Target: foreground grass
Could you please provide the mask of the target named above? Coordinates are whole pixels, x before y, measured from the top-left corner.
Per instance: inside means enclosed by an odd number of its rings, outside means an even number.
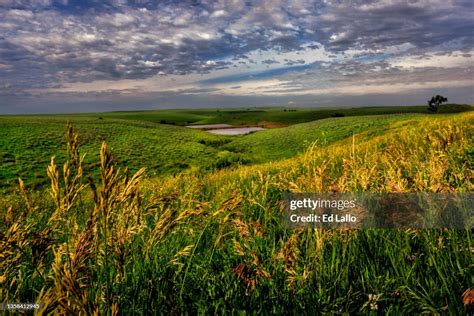
[[[95,311],[126,314],[175,313],[221,313],[227,311],[251,311],[255,313],[381,313],[404,314],[421,313],[464,314],[469,311],[462,301],[462,293],[472,286],[472,233],[468,230],[367,230],[355,231],[286,229],[283,225],[281,199],[284,192],[366,191],[381,192],[423,191],[428,192],[472,191],[473,113],[435,118],[421,116],[407,121],[393,122],[381,133],[364,132],[325,147],[313,147],[304,155],[289,160],[214,172],[182,175],[162,180],[142,179],[142,170],[132,176],[116,170],[106,145],[101,148],[100,182],[87,185],[73,133],[69,132],[69,163],[63,168],[50,163],[51,198],[35,195],[20,187],[22,199],[12,198],[3,202],[0,251],[1,291],[2,302],[42,301],[42,313],[91,314]]]

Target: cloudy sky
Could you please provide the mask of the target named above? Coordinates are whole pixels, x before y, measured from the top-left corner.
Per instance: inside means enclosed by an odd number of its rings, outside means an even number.
[[[264,0],[260,1],[176,0],[151,1],[145,0],[0,0],[0,113],[37,113],[124,110],[162,108],[262,106],[346,106],[424,104],[432,94],[444,94],[452,102],[474,103],[474,0],[385,0],[381,1],[343,0]]]

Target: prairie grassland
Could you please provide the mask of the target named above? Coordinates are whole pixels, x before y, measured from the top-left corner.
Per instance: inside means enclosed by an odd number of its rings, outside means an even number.
[[[421,114],[388,115],[335,118],[294,125],[284,128],[267,130],[249,135],[232,136],[216,135],[203,131],[146,121],[143,113],[138,117],[128,113],[127,119],[112,118],[108,115],[96,116],[86,115],[0,116],[0,190],[7,190],[16,185],[18,178],[22,178],[31,188],[39,189],[48,184],[49,180],[44,170],[51,156],[56,156],[61,162],[68,156],[65,150],[64,129],[65,122],[70,119],[78,133],[82,153],[86,154],[84,168],[95,173],[99,158],[97,149],[103,141],[114,151],[117,166],[135,171],[143,167],[147,167],[147,175],[164,177],[188,170],[197,170],[205,172],[240,164],[253,164],[288,158],[303,153],[309,144],[317,140],[322,145],[326,145],[362,131],[383,132],[383,128],[394,121],[410,119]],[[181,113],[185,119],[186,113]]]
[[[180,173],[185,170],[198,169],[202,172],[240,164],[253,164],[289,158],[302,153],[309,144],[317,140],[327,145],[333,142],[368,129],[383,131],[382,127],[394,120],[403,120],[413,116],[427,114],[427,106],[401,106],[393,107],[342,108],[338,109],[296,109],[268,108],[171,110],[95,113],[40,115],[0,115],[0,192],[10,189],[20,176],[31,187],[38,189],[45,186],[49,181],[43,169],[53,155],[62,161],[66,158],[64,136],[64,125],[67,120],[71,120],[80,137],[81,152],[86,154],[84,163],[86,169],[97,166],[98,156],[97,148],[105,141],[114,152],[118,166],[136,171],[143,167],[147,167],[147,175],[164,177]],[[263,125],[271,128],[289,126],[248,135],[230,137],[221,135],[214,135],[202,131],[186,129],[182,125],[224,123],[239,125]],[[473,107],[469,105],[454,104],[441,106],[440,113],[454,113],[472,111]],[[335,116],[347,116],[343,118],[326,119]]]
[[[463,304],[462,292],[473,287],[472,234],[469,230],[357,230],[287,229],[282,222],[282,197],[285,192],[360,192],[472,192],[473,133],[474,113],[424,117],[392,123],[381,133],[363,132],[325,147],[311,146],[304,155],[288,160],[207,173],[190,173],[164,179],[145,179],[143,169],[133,174],[117,168],[106,144],[100,148],[99,181],[86,177],[77,136],[69,125],[67,132],[68,157],[65,163],[52,159],[47,171],[51,184],[48,197],[30,192],[21,181],[17,196],[1,200],[0,277],[2,302],[38,302],[42,304],[38,313],[90,314],[213,313],[250,311],[254,313],[373,313],[410,314],[414,313],[467,314],[470,307]]]
[[[226,123],[236,125],[261,124],[268,122],[278,123],[282,125],[289,125],[324,119],[332,117],[349,116],[378,115],[409,113],[429,114],[426,104],[421,106],[381,106],[349,108],[287,108],[277,107],[273,108],[261,107],[253,107],[245,109],[240,108],[228,109],[194,109],[172,110],[161,110],[126,112],[120,112],[102,113],[98,114],[105,118],[111,118],[141,121],[153,122],[157,123],[162,122],[179,125]],[[472,106],[463,104],[445,104],[439,109],[440,113],[458,113],[472,110]],[[97,115],[95,114],[81,114],[85,116]]]

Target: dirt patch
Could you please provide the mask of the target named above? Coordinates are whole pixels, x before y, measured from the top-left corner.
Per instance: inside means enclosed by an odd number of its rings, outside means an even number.
[[[288,125],[282,123],[267,121],[262,121],[257,124],[258,126],[268,128],[280,128],[288,126]]]

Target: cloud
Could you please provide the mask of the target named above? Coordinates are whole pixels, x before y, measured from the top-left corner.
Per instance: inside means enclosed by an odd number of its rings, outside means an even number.
[[[474,25],[473,1],[416,0],[413,1],[368,1],[357,4],[350,2],[329,1],[321,18],[321,28],[317,30],[326,41],[322,42],[335,50],[343,50],[357,47],[365,49],[382,49],[387,46],[401,45],[408,42],[416,47],[425,49],[455,40],[462,42],[461,47],[471,47],[473,38],[472,29]]]
[[[281,63],[273,59],[265,59],[267,60],[263,60],[262,63],[268,65],[274,64],[278,64]]]
[[[71,93],[98,91],[108,91],[110,87],[119,87],[129,94],[170,91],[174,93],[215,95],[224,91],[234,96],[246,90],[246,81],[252,81],[256,94],[308,93],[325,89],[340,93],[344,87],[355,86],[367,80],[386,88],[385,84],[398,85],[403,80],[417,84],[435,77],[441,87],[444,82],[467,82],[467,76],[472,75],[474,14],[472,1],[462,0],[363,1],[301,0],[262,0],[249,2],[241,0],[138,1],[114,0],[83,2],[60,0],[5,0],[0,2],[0,78],[2,82],[0,96],[28,96],[41,90],[41,96],[59,91]],[[259,82],[272,82],[271,88],[262,83],[259,90]],[[240,87],[231,89],[226,84]]]
[[[289,66],[301,64],[305,64],[307,62],[303,59],[291,60],[285,59],[285,65],[289,65]]]

